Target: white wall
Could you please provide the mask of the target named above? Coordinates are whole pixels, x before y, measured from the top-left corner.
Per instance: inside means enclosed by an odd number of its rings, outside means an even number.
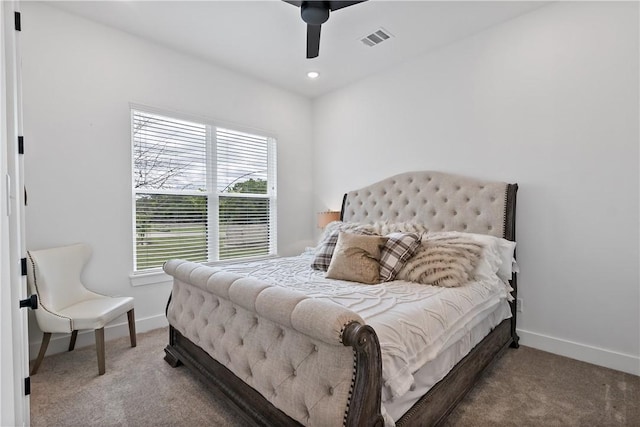
[[[549,5],[314,101],[314,177],[317,208],[340,208],[340,196],[346,191],[361,187],[395,173],[412,170],[438,170],[478,177],[519,183],[517,225],[520,296],[524,302],[518,325],[523,344],[626,371],[640,374],[639,263],[639,212],[638,3],[580,3],[572,2]]]
[[[86,241],[94,248],[93,256],[85,272],[86,283],[94,290],[113,295],[134,296],[139,331],[159,326],[164,323],[164,309],[171,287],[167,284],[132,287],[129,278],[132,267],[132,240],[130,102],[201,116],[273,133],[278,138],[278,220],[281,225],[278,237],[279,253],[286,255],[298,253],[309,243],[313,232],[311,157],[311,102],[307,99],[106,27],[91,22],[43,4],[24,2],[22,37],[26,182],[28,201],[26,216],[28,249],[35,249]],[[93,334],[78,337],[78,345],[92,343]],[[32,329],[31,342],[39,345],[41,335]],[[115,329],[110,335],[126,333],[126,328]]]

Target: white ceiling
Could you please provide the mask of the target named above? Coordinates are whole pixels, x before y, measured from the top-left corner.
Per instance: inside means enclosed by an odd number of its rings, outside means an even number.
[[[549,2],[513,1],[380,1],[372,0],[334,12],[322,27],[319,58],[306,59],[306,24],[301,20],[299,8],[278,0],[256,1],[66,1],[48,3],[56,7],[195,56],[308,97],[316,97],[439,47],[445,45],[542,6]],[[375,47],[366,47],[359,39],[381,27],[391,33],[394,37]],[[315,80],[307,79],[306,74],[310,70],[319,71],[320,77]]]

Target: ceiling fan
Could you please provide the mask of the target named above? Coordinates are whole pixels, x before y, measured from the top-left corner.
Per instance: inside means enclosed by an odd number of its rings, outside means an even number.
[[[319,51],[321,24],[327,21],[331,12],[366,1],[367,0],[351,1],[306,1],[284,0],[287,3],[300,7],[302,20],[307,23],[307,59],[318,57]]]

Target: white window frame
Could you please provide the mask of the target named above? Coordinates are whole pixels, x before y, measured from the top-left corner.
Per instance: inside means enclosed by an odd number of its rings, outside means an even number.
[[[272,258],[277,256],[277,139],[272,132],[225,123],[205,117],[193,115],[131,103],[129,110],[130,117],[131,163],[132,249],[132,272],[129,276],[133,286],[170,282],[170,277],[163,272],[161,267],[140,270],[136,270],[136,196],[141,193],[189,195],[207,196],[207,223],[209,234],[207,241],[209,261],[202,263],[206,265],[221,265],[260,259]],[[134,111],[164,116],[171,118],[193,122],[206,126],[206,153],[208,157],[206,175],[207,192],[135,189],[134,130]],[[267,138],[268,171],[267,176],[267,193],[258,195],[242,193],[219,193],[217,187],[217,149],[216,128],[221,128],[256,135]],[[221,196],[226,197],[254,197],[268,200],[269,206],[269,234],[268,255],[244,257],[227,260],[219,260],[219,200]]]

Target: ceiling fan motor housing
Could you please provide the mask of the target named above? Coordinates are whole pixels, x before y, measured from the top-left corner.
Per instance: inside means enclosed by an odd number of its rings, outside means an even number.
[[[328,2],[324,1],[303,1],[301,5],[301,16],[304,22],[311,25],[320,25],[327,21],[329,17],[330,9]]]

